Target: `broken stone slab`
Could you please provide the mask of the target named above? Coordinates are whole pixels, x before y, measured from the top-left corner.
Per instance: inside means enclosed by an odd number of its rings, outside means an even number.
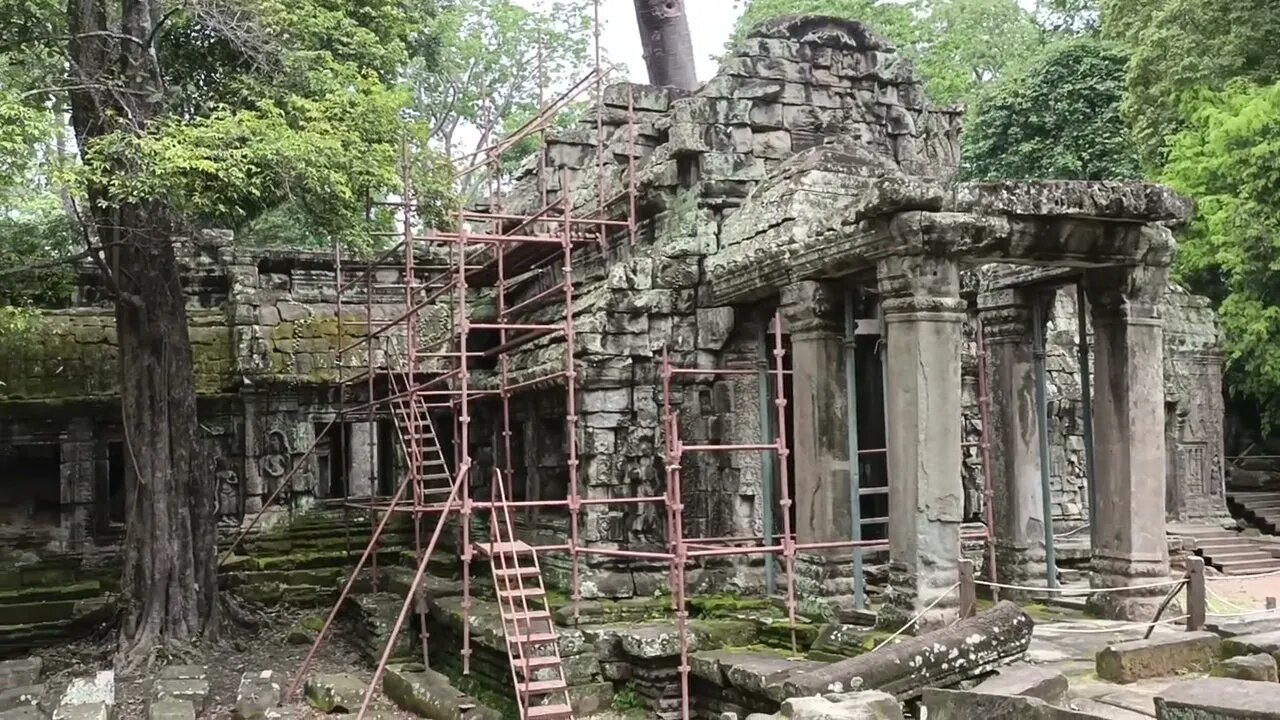
[[[151,702],[148,707],[148,720],[196,720],[196,709],[192,702],[174,698],[165,699]]]
[[[43,684],[31,685],[0,690],[0,711],[5,711],[25,706],[31,707],[38,706],[47,692],[47,687]]]
[[[1277,660],[1270,655],[1260,653],[1256,654],[1234,657],[1223,660],[1215,670],[1215,675],[1228,678],[1243,680],[1267,682],[1277,682]]]
[[[787,697],[801,697],[833,692],[845,692],[860,689],[878,689],[902,699],[918,696],[926,686],[945,686],[966,679],[983,675],[1002,665],[1022,657],[1030,644],[1034,621],[1014,603],[1005,600],[989,611],[957,622],[949,627],[923,634],[860,656],[791,676],[783,684]]]
[[[453,687],[447,677],[434,671],[417,666],[389,666],[383,676],[382,691],[402,709],[432,720],[502,720],[501,713],[481,705],[474,699]]]
[[[197,665],[174,665],[167,666],[160,671],[159,677],[163,679],[202,680],[207,680],[208,675],[207,668]]]
[[[45,720],[46,715],[37,708],[32,706],[21,706],[10,710],[0,711],[0,720]]]
[[[1155,701],[1157,717],[1161,720],[1257,720],[1277,717],[1277,711],[1280,707],[1280,683],[1261,683],[1229,678],[1203,678],[1174,684],[1156,696]]]
[[[1068,688],[1068,679],[1061,673],[1047,668],[1024,664],[1020,664],[999,670],[996,675],[982,682],[972,689],[975,692],[1000,695],[1012,695],[1034,697],[1051,704],[1059,703],[1066,695]]]
[[[349,713],[359,711],[368,686],[363,680],[351,674],[325,674],[309,677],[304,686],[304,695],[310,705],[326,713],[344,712]]]
[[[1097,676],[1102,679],[1119,683],[1128,683],[1143,679],[1178,675],[1188,672],[1207,672],[1211,670],[1221,651],[1221,641],[1216,634],[1205,631],[1197,631],[1114,644],[1097,653],[1095,660]]]
[[[1246,635],[1260,634],[1280,631],[1280,620],[1272,619],[1262,620],[1241,620],[1219,623],[1208,623],[1206,627],[1225,639]]]
[[[200,678],[167,678],[163,677],[156,680],[153,685],[151,695],[153,700],[160,701],[173,699],[191,703],[198,713],[203,713],[206,708],[210,692],[210,686],[207,680]]]
[[[1051,705],[1038,698],[1026,696],[1000,695],[966,691],[957,691],[934,688],[926,688],[923,693],[923,706],[929,720],[972,720],[976,718],[983,720],[1128,720],[1137,714],[1115,708],[1097,707],[1097,713],[1086,710],[1066,709]]]
[[[1242,635],[1226,639],[1222,643],[1222,653],[1224,657],[1231,657],[1262,653],[1268,654],[1274,657],[1280,658],[1280,631],[1275,631],[1246,635]]]
[[[271,669],[258,672],[243,672],[237,692],[236,703],[232,713],[235,720],[267,720],[280,700],[281,687]]]
[[[792,698],[783,702],[780,716],[792,720],[903,720],[902,708],[892,695],[877,691],[862,691],[858,692],[829,694],[818,697]]]
[[[101,702],[95,702],[68,706],[61,706],[54,711],[53,720],[116,720],[111,705]]]
[[[38,684],[42,673],[43,665],[42,657],[34,656],[26,658],[17,659],[0,662],[0,690],[30,686]]]

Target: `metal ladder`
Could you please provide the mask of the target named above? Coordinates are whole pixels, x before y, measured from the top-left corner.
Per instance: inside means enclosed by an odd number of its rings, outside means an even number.
[[[475,549],[489,560],[503,625],[517,703],[521,720],[573,719],[566,678],[558,648],[558,636],[547,604],[545,588],[536,551],[530,545],[515,538],[505,490],[499,473],[495,470],[489,542],[476,544]]]
[[[411,470],[415,470],[419,488],[424,500],[432,496],[446,496],[450,493],[452,485],[451,475],[429,412],[407,397],[392,402],[397,428],[400,433],[405,456]]]

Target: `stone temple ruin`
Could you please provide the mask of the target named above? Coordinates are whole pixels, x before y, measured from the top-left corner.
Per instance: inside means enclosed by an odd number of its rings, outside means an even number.
[[[1222,359],[1210,304],[1169,284],[1168,269],[1190,204],[1158,185],[1089,182],[958,183],[961,110],[931,106],[910,64],[859,22],[789,17],[760,26],[698,92],[612,84],[580,127],[551,134],[502,195],[449,231],[414,235],[380,260],[238,247],[227,233],[205,232],[183,245],[205,452],[225,528],[223,582],[246,601],[332,605],[364,546],[371,548],[341,606],[372,661],[411,656],[420,637],[469,669],[509,689],[513,626],[510,577],[523,576],[560,627],[558,686],[581,714],[629,686],[657,713],[776,710],[781,699],[768,688],[743,689],[697,659],[697,649],[776,644],[842,655],[824,620],[877,616],[883,628],[944,626],[956,618],[961,560],[975,560],[979,576],[1026,588],[1084,579],[1098,590],[1090,605],[1105,617],[1149,620],[1170,576],[1168,522],[1216,527],[1229,520],[1224,485]],[[0,362],[0,534],[0,648],[15,653],[57,641],[107,616],[118,584],[113,551],[122,536],[124,449],[118,411],[113,318],[92,268],[83,269],[73,307],[42,313],[43,343],[5,347]],[[770,621],[734,624],[716,614],[732,595]],[[398,637],[391,625],[418,586],[417,614]],[[631,622],[597,643],[591,623]],[[68,590],[36,603],[23,595],[33,586]],[[768,595],[789,598],[781,617]]]

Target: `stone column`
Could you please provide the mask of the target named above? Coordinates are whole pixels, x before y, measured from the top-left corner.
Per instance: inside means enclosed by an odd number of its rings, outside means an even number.
[[[844,384],[842,321],[843,301],[838,288],[826,283],[804,281],[784,288],[781,293],[782,311],[789,328],[792,350],[794,425],[791,440],[791,455],[794,460],[795,514],[796,522],[794,530],[799,544],[851,539],[849,456],[847,438],[848,413]]]
[[[349,427],[349,440],[347,449],[348,483],[347,494],[352,497],[366,497],[372,495],[376,471],[377,443],[376,427],[374,422],[354,422]]]
[[[878,269],[887,340],[886,417],[889,478],[890,596],[880,617],[881,624],[896,627],[938,601],[920,622],[926,630],[954,620],[958,598],[954,592],[939,600],[957,581],[963,501],[961,473],[961,351],[965,303],[960,299],[958,265],[951,259],[914,256],[882,260]]]
[[[1042,485],[1040,476],[1039,421],[1035,400],[1032,296],[1028,291],[1010,289],[982,294],[979,298],[979,311],[987,354],[990,427],[986,430],[990,448],[998,575],[1004,583],[1039,586],[1046,582],[1045,522]]]
[[[1162,326],[1157,304],[1167,284],[1167,268],[1142,267],[1138,268],[1111,268],[1089,271],[1085,279],[1092,312],[1094,335],[1094,427],[1098,508],[1093,508],[1094,535],[1092,587],[1113,588],[1167,581],[1170,573],[1165,526],[1166,464]],[[1149,619],[1168,587],[1122,593],[1099,593],[1090,597],[1091,608],[1107,617],[1130,620]]]

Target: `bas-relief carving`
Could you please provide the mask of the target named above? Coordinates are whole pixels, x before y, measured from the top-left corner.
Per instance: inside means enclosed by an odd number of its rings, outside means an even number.
[[[214,468],[214,476],[216,481],[218,505],[217,514],[220,518],[229,519],[237,519],[242,516],[242,507],[241,486],[239,477],[224,455],[215,455]]]
[[[259,466],[261,475],[266,478],[267,492],[273,492],[288,472],[290,463],[290,451],[288,437],[284,431],[279,429],[275,429],[267,432],[264,452],[259,459]],[[287,489],[281,492],[288,493]]]

